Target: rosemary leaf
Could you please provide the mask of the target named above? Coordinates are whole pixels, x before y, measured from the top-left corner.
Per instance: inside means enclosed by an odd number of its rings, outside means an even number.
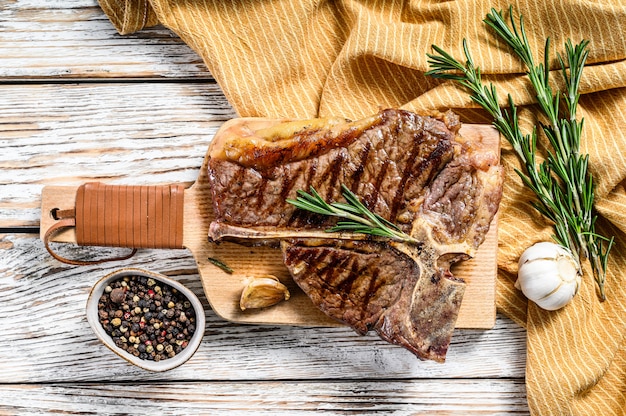
[[[214,265],[218,267],[224,271],[229,274],[233,274],[233,269],[220,260],[212,257],[208,257],[207,260]]]

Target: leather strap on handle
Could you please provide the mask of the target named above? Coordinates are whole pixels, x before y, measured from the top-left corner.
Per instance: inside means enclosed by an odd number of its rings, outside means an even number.
[[[78,265],[97,264],[107,261],[127,259],[135,253],[137,248],[183,248],[184,185],[143,186],[109,185],[95,182],[82,184],[77,190],[75,210],[58,210],[55,214],[58,220],[44,235],[44,244],[51,255],[58,260],[69,264]],[[51,250],[49,243],[53,236],[60,230],[75,227],[77,245],[133,248],[133,252],[126,256],[100,260],[74,260],[63,257]]]

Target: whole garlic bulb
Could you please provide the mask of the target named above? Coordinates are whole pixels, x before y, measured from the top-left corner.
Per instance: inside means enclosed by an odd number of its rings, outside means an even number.
[[[530,247],[521,255],[518,265],[518,278],[515,284],[516,288],[521,289],[525,296],[542,308],[548,310],[557,310],[569,303],[578,291],[581,281],[578,263],[570,251],[560,245],[549,242],[539,242]]]

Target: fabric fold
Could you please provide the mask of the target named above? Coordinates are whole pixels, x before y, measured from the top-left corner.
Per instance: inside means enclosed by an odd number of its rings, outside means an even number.
[[[109,19],[118,32],[123,35],[136,32],[144,28],[154,26],[159,23],[157,16],[151,6],[149,0],[139,0],[125,1],[115,0],[113,1],[103,0],[98,2],[105,13],[106,13]]]

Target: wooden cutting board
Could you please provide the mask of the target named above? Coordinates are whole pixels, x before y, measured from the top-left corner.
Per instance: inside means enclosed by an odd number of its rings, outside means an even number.
[[[207,174],[208,154],[204,160],[198,179],[184,193],[183,246],[192,253],[197,264],[206,296],[214,311],[225,320],[242,323],[299,325],[306,326],[342,326],[319,311],[293,281],[282,261],[280,249],[264,247],[246,247],[232,243],[213,244],[208,242],[208,227],[213,218],[211,198]],[[497,268],[497,216],[484,242],[473,259],[458,264],[451,270],[454,274],[466,280],[467,286],[457,322],[456,328],[488,329],[494,326],[496,313],[495,304],[495,288]],[[288,288],[291,294],[290,299],[269,308],[241,311],[239,307],[239,299],[247,277],[271,274],[279,278]],[[54,209],[70,209],[74,207],[77,187],[45,186],[42,192],[41,238],[56,221],[50,213]],[[499,154],[500,135],[489,125],[463,125],[461,135],[470,140],[482,143],[485,147]],[[76,237],[73,229],[69,229],[55,235],[53,241],[75,243]],[[234,270],[231,275],[210,262],[209,258],[218,259]]]

